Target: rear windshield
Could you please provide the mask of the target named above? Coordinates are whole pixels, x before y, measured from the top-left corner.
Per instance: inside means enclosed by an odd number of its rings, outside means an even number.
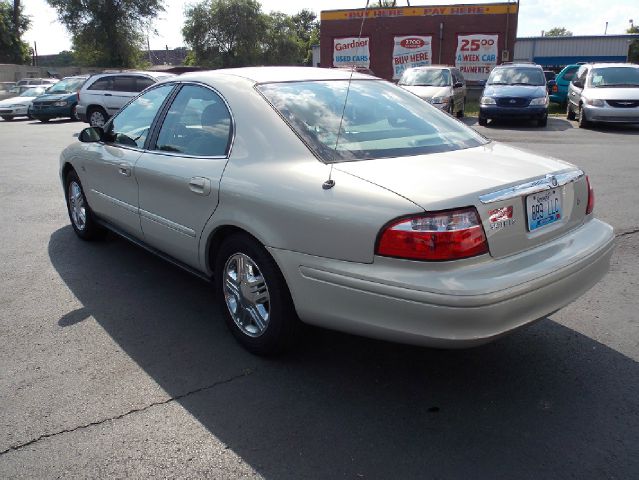
[[[449,70],[443,69],[428,69],[426,70],[409,70],[404,73],[398,83],[401,85],[414,86],[447,86],[451,85],[451,78]]]
[[[639,68],[631,67],[606,67],[604,68],[593,68],[591,75],[591,86],[596,88],[615,87],[639,87]]]
[[[67,93],[75,93],[82,85],[86,79],[84,78],[66,78],[57,83],[49,89],[47,93],[51,94],[56,93],[62,94]]]
[[[388,82],[372,80],[356,80],[351,82],[346,106],[345,101],[349,82],[345,80],[262,84],[257,87],[267,99],[318,157],[327,162],[334,162],[392,157],[399,157],[458,150],[483,145],[488,141],[468,127],[410,93]]]
[[[542,86],[546,84],[546,80],[544,74],[541,69],[537,68],[517,67],[501,67],[493,70],[490,75],[487,84],[492,85],[525,85]]]

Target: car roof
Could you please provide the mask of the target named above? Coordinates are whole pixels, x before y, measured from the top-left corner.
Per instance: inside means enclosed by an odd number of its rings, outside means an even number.
[[[140,75],[149,77],[160,78],[174,76],[174,74],[161,72],[137,71],[121,71],[119,72],[115,72],[97,73],[92,75],[92,77],[105,77],[109,76],[130,75]]]
[[[276,67],[267,66],[263,67],[248,67],[184,73],[175,79],[180,80],[189,80],[205,82],[223,76],[232,76],[241,77],[257,83],[311,81],[332,80],[347,80],[352,77],[354,79],[379,80],[377,77],[345,69],[333,69],[313,67]]]
[[[504,64],[497,65],[493,68],[499,69],[497,68],[510,68],[514,67],[531,68],[538,68],[543,70],[541,66],[541,65],[533,63],[502,63]]]
[[[635,64],[628,63],[624,63],[618,62],[620,63],[595,63],[589,64],[594,68],[618,67],[624,67],[639,68],[639,65]]]

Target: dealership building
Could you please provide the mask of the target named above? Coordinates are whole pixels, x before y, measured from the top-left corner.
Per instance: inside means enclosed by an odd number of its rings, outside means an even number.
[[[389,80],[398,79],[406,68],[431,64],[456,65],[470,83],[485,80],[494,66],[505,61],[512,61],[517,28],[518,6],[515,2],[482,4],[460,5],[419,6],[321,11],[319,63],[322,67],[356,66],[371,69],[375,75]]]

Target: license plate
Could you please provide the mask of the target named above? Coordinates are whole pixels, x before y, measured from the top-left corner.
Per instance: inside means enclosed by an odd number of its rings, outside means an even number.
[[[540,228],[545,227],[559,221],[562,217],[561,189],[555,189],[533,194],[526,197],[527,214],[529,231],[533,231]]]

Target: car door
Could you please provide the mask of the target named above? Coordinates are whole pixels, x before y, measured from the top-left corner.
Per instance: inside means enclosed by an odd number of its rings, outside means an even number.
[[[569,85],[568,98],[569,103],[570,101],[572,112],[578,112],[581,99],[582,92],[585,85],[586,79],[588,72],[588,66],[582,66],[578,71],[574,79]],[[575,80],[577,81],[577,85],[575,84]]]
[[[205,225],[217,206],[220,180],[228,159],[232,136],[232,118],[226,103],[217,92],[206,86],[195,84],[183,84],[169,108],[152,144],[151,151],[145,152],[136,164],[135,172],[139,188],[139,199],[141,223],[146,243],[195,268],[200,268],[198,258],[200,237]]]
[[[138,196],[138,187],[134,173],[135,165],[142,153],[154,119],[170,93],[175,88],[175,84],[167,84],[148,91],[133,101],[106,124],[102,143],[87,144],[89,151],[83,166],[82,178],[89,203],[96,214],[126,232],[140,238],[142,234],[139,217]]]

